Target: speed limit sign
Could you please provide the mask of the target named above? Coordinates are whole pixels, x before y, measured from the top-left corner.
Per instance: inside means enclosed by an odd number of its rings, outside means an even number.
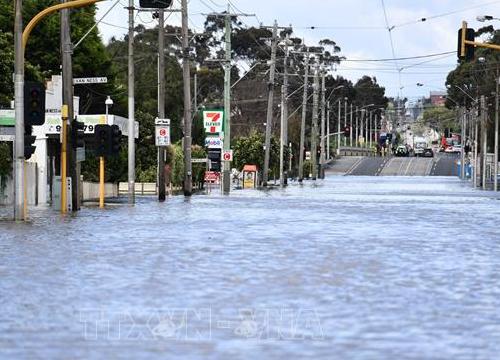
[[[223,161],[233,161],[233,151],[231,150],[224,150],[221,155]]]

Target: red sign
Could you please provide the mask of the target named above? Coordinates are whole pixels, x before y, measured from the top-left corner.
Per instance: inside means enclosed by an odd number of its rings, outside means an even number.
[[[219,182],[220,177],[220,173],[219,172],[211,171],[206,171],[205,174],[204,181],[210,183],[215,183]]]
[[[167,134],[167,133],[166,129],[162,128],[159,132],[161,136],[166,136]]]

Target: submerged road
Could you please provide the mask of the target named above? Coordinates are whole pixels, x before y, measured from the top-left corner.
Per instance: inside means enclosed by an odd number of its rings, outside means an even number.
[[[290,186],[285,190],[232,192],[231,196],[199,195],[189,199],[175,197],[160,205],[152,198],[140,198],[136,207],[112,206],[103,211],[87,207],[76,216],[64,218],[45,210],[32,211],[33,221],[24,225],[0,222],[0,358],[100,359],[307,359],[494,359],[500,351],[500,245],[498,233],[499,199],[491,193],[475,191],[455,178],[429,177],[349,177],[328,175],[327,180]]]

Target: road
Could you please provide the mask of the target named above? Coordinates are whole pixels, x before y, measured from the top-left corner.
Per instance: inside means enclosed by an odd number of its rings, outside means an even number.
[[[348,175],[359,176],[456,176],[457,172],[456,167],[456,160],[458,160],[458,155],[454,154],[437,154],[432,158],[408,157],[390,157],[386,158],[374,157],[365,157],[354,162],[352,167],[343,173]],[[332,170],[339,172],[346,168],[342,164],[348,160],[340,160],[338,167],[336,163],[332,166]]]
[[[0,223],[0,302],[0,358],[101,359],[333,359],[496,359],[500,350],[499,312],[500,304],[500,243],[498,239],[499,199],[487,192],[474,191],[455,178],[338,176],[327,175],[327,180],[290,185],[286,190],[254,191],[234,191],[231,196],[199,195],[189,199],[175,197],[160,205],[152,198],[139,198],[137,207],[112,206],[103,211],[86,207],[77,215],[64,218],[46,210],[35,210],[30,224]]]

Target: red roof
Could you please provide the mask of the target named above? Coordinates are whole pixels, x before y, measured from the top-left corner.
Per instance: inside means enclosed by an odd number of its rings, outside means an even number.
[[[243,169],[243,171],[248,172],[257,172],[257,166],[255,165],[245,165]]]

